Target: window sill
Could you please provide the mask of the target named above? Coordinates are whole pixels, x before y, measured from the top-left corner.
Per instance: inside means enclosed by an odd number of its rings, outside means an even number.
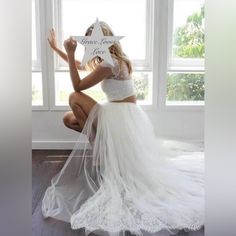
[[[204,111],[205,106],[205,102],[203,101],[167,101],[165,105],[163,106],[163,110],[170,111]]]
[[[32,106],[32,111],[48,111],[49,109],[49,108],[45,106],[33,105]]]
[[[32,106],[32,111],[50,111],[48,110],[53,111],[67,111],[72,109],[69,106],[65,105],[56,105],[54,106],[49,109],[45,107],[41,106]],[[137,103],[137,105],[142,106],[140,107],[144,110],[152,110],[154,109],[154,105],[149,103]],[[103,104],[103,102],[100,103]]]

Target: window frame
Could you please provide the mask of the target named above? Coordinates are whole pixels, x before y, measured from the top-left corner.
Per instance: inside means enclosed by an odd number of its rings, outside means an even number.
[[[204,101],[183,101],[169,102],[166,100],[167,94],[167,76],[168,72],[185,73],[204,73],[205,71],[204,62],[205,64],[205,59],[203,58],[176,58],[172,57],[173,35],[174,12],[174,1],[178,1],[176,0],[167,0],[167,15],[168,19],[166,21],[167,25],[166,26],[166,32],[168,40],[167,41],[167,61],[165,78],[165,82],[163,86],[163,98],[161,104],[161,108],[164,110],[183,111],[188,110],[204,110],[204,105],[205,105]]]
[[[152,37],[153,39],[154,19],[153,21],[154,13],[153,8],[155,0],[146,0],[146,32],[148,32],[146,35],[146,56],[145,60],[132,60],[133,66],[133,72],[152,72],[153,75],[153,42]],[[53,8],[54,12],[53,21],[54,27],[57,33],[58,44],[62,46],[62,0],[54,0]],[[69,68],[65,62],[60,63],[57,55],[54,59],[54,72],[69,72]],[[154,109],[154,96],[155,92],[153,80],[154,77],[152,75],[152,81],[150,82],[152,86],[151,95],[152,98],[151,103],[152,104],[140,105],[146,110]],[[50,106],[52,110],[59,111],[64,110],[68,110],[69,106],[57,105],[54,99]],[[55,80],[55,76],[53,76],[54,80],[54,86],[50,86],[53,90],[55,96],[55,86],[56,82]],[[56,100],[56,96],[55,97]]]
[[[194,61],[193,64],[186,67],[184,64],[179,61],[175,63],[175,66],[169,67],[170,53],[172,53],[172,45],[173,9],[174,0],[147,0],[147,8],[150,11],[146,13],[147,18],[147,29],[149,32],[146,43],[148,55],[146,55],[149,59],[146,64],[142,66],[137,64],[134,68],[134,71],[141,72],[152,72],[152,92],[151,90],[152,101],[152,105],[140,105],[145,110],[154,110],[166,111],[171,110],[175,111],[204,110],[204,104],[188,105],[190,104],[170,105],[166,104],[166,92],[167,85],[166,80],[168,71],[194,72],[199,71],[199,72],[204,71],[204,62],[199,62],[198,67]],[[45,36],[48,35],[48,29],[53,27],[58,31],[59,29],[57,24],[59,15],[55,13],[58,11],[58,7],[57,3],[62,0],[34,0],[39,3],[39,25],[36,27],[39,29],[40,41],[39,45],[41,54],[41,64],[43,92],[43,106],[32,106],[32,110],[40,110],[65,111],[69,109],[69,106],[56,106],[55,85],[55,76],[56,66],[54,53],[50,47]],[[63,68],[58,71],[69,71]],[[59,37],[58,40],[62,40]]]
[[[37,49],[39,52],[40,57],[38,65],[40,65],[40,67],[34,67],[33,61],[32,64],[32,73],[39,72],[43,73],[42,74],[42,93],[43,105],[32,105],[32,110],[35,111],[44,111],[49,110],[49,97],[48,74],[49,69],[47,57],[47,40],[45,36],[47,33],[46,27],[47,19],[45,19],[47,15],[47,9],[45,0],[35,0],[36,12],[35,17],[36,15],[36,31],[38,34],[36,33],[36,41]]]
[[[146,0],[146,43],[145,48],[146,46],[145,53],[146,51],[145,59],[143,60],[136,59],[132,61],[133,66],[135,71],[149,70],[150,72],[152,69],[152,54],[153,50],[152,50],[153,20],[153,0]],[[56,13],[54,17],[55,21],[55,27],[58,38],[58,43],[61,47],[63,46],[62,37],[62,23],[63,19],[62,12],[62,1],[64,0],[54,0],[55,2],[54,6],[55,12]],[[56,71],[67,71],[68,66],[67,66],[66,62],[59,60],[58,61],[58,56],[55,61],[55,65]]]
[[[41,49],[40,42],[41,44],[40,35],[40,15],[39,2],[38,0],[34,0],[35,6],[34,13],[35,11],[35,19],[36,33],[35,38],[36,36],[36,50],[37,56],[36,60],[32,60],[32,71],[35,72],[41,71],[41,54],[40,47]]]

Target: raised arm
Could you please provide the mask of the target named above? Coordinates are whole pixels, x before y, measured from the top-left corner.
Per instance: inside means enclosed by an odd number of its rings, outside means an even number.
[[[100,82],[104,79],[112,75],[112,73],[111,69],[107,67],[97,66],[96,69],[87,76],[81,80],[81,79],[77,70],[74,55],[76,49],[77,43],[77,42],[71,38],[68,39],[64,41],[64,46],[68,56],[69,67],[70,71],[70,75],[72,83],[74,90],[78,92],[82,90],[84,90],[95,85]]]
[[[58,48],[56,36],[55,31],[56,30],[53,29],[49,30],[49,34],[48,41],[50,46],[61,58],[67,62],[68,62],[68,55],[59,48]],[[79,70],[85,70],[85,69],[82,65],[81,67],[81,62],[77,60],[75,60],[76,68]]]

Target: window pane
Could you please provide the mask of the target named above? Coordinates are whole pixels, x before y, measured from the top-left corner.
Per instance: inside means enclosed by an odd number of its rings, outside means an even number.
[[[168,73],[167,78],[167,101],[204,101],[204,74],[202,73]]]
[[[144,105],[148,105],[152,104],[152,73],[150,72],[134,72],[133,75],[135,91],[138,104]]]
[[[43,101],[42,86],[42,73],[40,72],[32,72],[32,105],[38,106],[42,106],[43,105]]]
[[[136,72],[134,73],[133,74],[134,84],[138,103],[143,104],[151,104],[152,102],[152,85],[151,80],[152,82],[151,74],[153,73],[141,72]],[[68,72],[56,72],[55,75],[55,83],[56,105],[59,106],[68,106],[68,102],[69,94],[74,91],[71,83],[70,76]],[[100,83],[98,84],[88,89],[89,90],[84,90],[83,92],[90,96],[98,102],[101,103],[106,102],[107,100],[105,95],[101,89]],[[82,79],[86,74],[85,73],[81,75]]]
[[[36,12],[36,4],[35,0],[32,0],[32,105],[35,106],[42,106],[43,104],[43,99],[42,80],[42,75],[39,56],[39,48],[37,48],[37,41],[39,36],[36,31],[40,30],[36,27],[40,27],[37,25]]]
[[[72,85],[70,78],[69,72],[56,72],[55,75],[55,88],[56,102],[56,106],[69,106],[68,101],[70,93],[74,91]],[[97,101],[100,102],[102,102],[106,100],[106,98],[102,91],[101,92],[100,84],[98,84],[94,86],[87,90],[82,91],[87,94]],[[80,73],[80,74],[82,78],[87,75],[85,74],[87,73]]]
[[[121,42],[124,52],[132,59],[144,60],[146,53],[146,0],[107,0],[62,0],[62,34],[63,40],[72,35],[84,35],[86,30],[96,19],[98,17],[100,21],[106,21],[112,28],[116,36],[126,36],[119,42]],[[81,60],[84,52],[84,48],[82,45],[78,45],[78,52],[77,57]]]
[[[204,52],[205,54],[204,45],[204,0],[175,0],[174,3],[173,31],[173,40],[172,55],[173,57],[192,58],[204,58]]]

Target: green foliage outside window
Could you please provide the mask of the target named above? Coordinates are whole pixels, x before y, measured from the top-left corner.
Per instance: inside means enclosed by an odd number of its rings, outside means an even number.
[[[39,102],[39,104],[42,99],[42,91],[40,90],[33,84],[32,87],[32,102],[35,103]]]
[[[174,34],[174,43],[173,52],[174,56],[178,57],[187,58],[204,58],[205,54],[204,39],[204,8],[203,6],[199,12],[196,12],[192,14],[192,15],[188,17],[185,25],[177,28]]]
[[[139,73],[141,74],[138,76],[133,76],[134,82],[134,86],[137,100],[146,100],[148,97],[148,81],[147,74],[143,73]]]
[[[204,74],[188,74],[178,73],[174,73],[172,74],[168,74],[167,86],[168,90],[167,96],[167,100],[172,101],[200,101],[204,100]]]
[[[190,58],[204,58],[205,54],[204,39],[204,6],[199,11],[194,13],[187,18],[186,24],[181,27],[177,28],[174,34],[173,57]],[[182,73],[168,73],[167,78],[167,100],[172,101],[204,101],[204,74]]]

